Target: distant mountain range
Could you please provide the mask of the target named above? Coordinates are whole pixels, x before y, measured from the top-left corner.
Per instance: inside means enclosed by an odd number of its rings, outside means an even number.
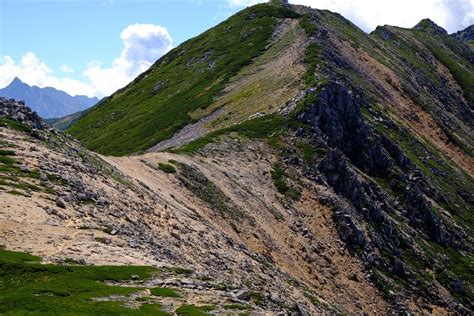
[[[31,86],[21,81],[19,78],[16,77],[7,87],[0,89],[0,96],[7,98],[12,98],[18,100],[23,100],[32,109],[38,113],[44,119],[63,117],[78,112],[82,111],[96,104],[99,100],[97,97],[91,98],[84,96],[72,96],[63,91],[61,91],[51,87],[40,88],[36,86]]]

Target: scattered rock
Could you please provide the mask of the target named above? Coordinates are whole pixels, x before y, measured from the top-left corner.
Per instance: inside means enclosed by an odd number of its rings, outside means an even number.
[[[56,206],[60,207],[61,208],[66,209],[66,202],[61,198],[57,198],[56,201]]]

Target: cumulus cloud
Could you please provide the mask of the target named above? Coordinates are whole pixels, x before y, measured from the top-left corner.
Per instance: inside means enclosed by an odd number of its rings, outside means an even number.
[[[90,96],[94,96],[94,90],[91,86],[77,80],[65,77],[60,78],[53,75],[53,70],[47,66],[44,62],[39,59],[36,54],[32,52],[27,52],[18,63],[9,56],[3,56],[0,60],[0,87],[3,87],[9,84],[15,77],[19,77],[23,81],[31,85],[35,85],[40,87],[44,87],[48,86],[65,91],[73,95],[82,94]]]
[[[172,39],[166,28],[157,25],[147,24],[135,24],[129,26],[122,31],[121,36],[125,46],[119,57],[114,60],[111,67],[104,67],[98,62],[91,62],[83,73],[90,81],[97,91],[107,95],[124,86],[132,80],[139,74],[148,69],[156,60],[167,52],[172,48]]]
[[[40,87],[50,86],[67,92],[72,95],[84,95],[102,97],[110,94],[129,83],[138,75],[149,68],[156,60],[172,48],[172,39],[166,28],[151,24],[135,24],[129,26],[122,31],[121,38],[124,44],[124,48],[118,57],[113,60],[111,66],[103,66],[99,61],[93,61],[88,63],[82,73],[87,79],[87,83],[67,77],[59,77],[55,75],[53,70],[40,60],[34,52],[27,52],[18,63],[9,56],[0,57],[0,87],[6,86],[16,77],[31,85],[36,85]],[[64,72],[69,73],[73,70],[66,65],[59,67]]]
[[[72,68],[67,65],[64,64],[60,66],[61,71],[65,72],[66,73],[72,73],[74,72]]]
[[[411,27],[424,18],[429,18],[452,33],[464,28],[474,23],[474,0],[362,0],[290,0],[290,3],[310,6],[319,9],[326,9],[340,13],[364,30],[368,32],[372,31],[376,26],[386,24],[404,27]],[[258,3],[267,2],[266,0],[228,0],[228,4],[233,7],[238,6],[246,6]]]

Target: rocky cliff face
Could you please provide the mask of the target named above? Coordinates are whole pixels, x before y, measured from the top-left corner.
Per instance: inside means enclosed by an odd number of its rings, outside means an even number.
[[[47,126],[37,114],[37,113],[28,108],[22,100],[18,102],[13,99],[6,99],[0,97],[1,108],[0,109],[0,117],[7,117],[19,122],[32,128],[39,129],[43,129],[47,127]]]
[[[410,158],[405,155],[400,147],[365,121],[361,112],[361,107],[368,107],[367,101],[361,91],[348,91],[347,87],[339,83],[330,83],[318,92],[318,99],[298,115],[298,119],[311,126],[314,131],[318,146],[328,147],[327,155],[313,167],[312,172],[319,181],[332,187],[335,192],[351,202],[351,207],[335,205],[334,217],[341,239],[354,247],[365,263],[408,282],[415,290],[419,287],[414,280],[422,279],[423,272],[413,265],[409,258],[415,257],[428,262],[427,254],[423,254],[415,240],[421,235],[426,239],[442,246],[472,252],[472,244],[464,242],[469,239],[466,232],[449,217],[444,217],[434,208],[434,204],[441,205],[446,202],[444,195],[430,184],[429,180]],[[400,303],[404,299],[397,296],[411,295],[409,290],[391,295],[390,301],[397,304],[397,308],[408,309]],[[422,291],[417,294],[423,296],[427,295],[431,299],[440,299],[437,295],[433,295],[436,291],[435,286],[428,294]],[[362,229],[362,223],[368,223],[366,230]],[[386,124],[395,125],[388,118]],[[461,308],[459,312],[468,311]],[[471,207],[470,201],[466,207]]]
[[[464,42],[470,42],[474,41],[474,25],[471,25],[465,29],[450,35]]]
[[[474,208],[472,49],[429,20],[423,20],[412,29],[380,26],[369,36],[335,13],[273,2],[248,8],[210,31],[182,45],[160,60],[147,72],[79,119],[70,131],[84,141],[89,148],[118,156],[134,152],[132,157],[99,156],[83,148],[75,141],[47,128],[41,138],[24,138],[29,131],[11,128],[18,122],[28,125],[17,112],[23,107],[6,101],[2,113],[9,117],[2,129],[8,144],[15,144],[16,159],[44,179],[25,180],[19,165],[2,173],[14,172],[23,185],[14,189],[24,195],[20,200],[9,188],[2,188],[2,200],[20,206],[21,212],[13,208],[3,215],[8,226],[21,213],[20,222],[34,218],[41,229],[51,229],[53,223],[74,241],[61,241],[60,234],[42,249],[32,240],[24,244],[16,234],[3,234],[12,249],[28,250],[57,262],[66,256],[87,262],[127,264],[136,262],[159,265],[184,266],[192,270],[193,285],[205,287],[199,279],[211,277],[213,293],[219,297],[216,311],[225,312],[225,306],[236,302],[249,305],[250,311],[304,315],[317,313],[469,313],[472,308],[473,209]],[[25,234],[37,239],[45,234],[24,224]],[[28,154],[27,147],[42,147],[39,154]],[[36,185],[40,190],[19,191],[24,185]],[[61,174],[67,175],[63,182],[54,180]],[[130,130],[122,122],[134,121]],[[96,242],[95,237],[105,238],[106,243]]]

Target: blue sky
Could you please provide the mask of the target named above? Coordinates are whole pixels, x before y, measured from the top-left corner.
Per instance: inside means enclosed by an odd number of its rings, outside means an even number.
[[[102,67],[112,67],[113,60],[119,57],[125,43],[121,38],[121,32],[129,26],[137,23],[157,25],[165,27],[172,38],[172,45],[176,46],[183,41],[197,35],[223,20],[234,12],[239,10],[239,6],[230,6],[225,1],[169,0],[152,1],[148,0],[57,0],[53,1],[41,0],[0,0],[0,57],[9,56],[18,64],[27,52],[33,52],[40,62],[44,62],[55,77],[65,77],[86,82],[88,78],[83,73],[90,63],[101,63]],[[17,74],[23,81],[42,86],[42,81],[29,79],[27,74]],[[0,80],[0,87],[8,84],[6,74],[2,73],[4,80]],[[65,72],[61,68],[74,71]],[[66,87],[59,85],[60,89]]]
[[[46,59],[48,65],[55,69],[65,63],[75,69],[85,66],[89,61],[96,60],[110,63],[114,57],[118,55],[123,48],[123,43],[120,37],[121,31],[131,24],[140,23],[146,23],[164,26],[172,36],[174,45],[199,34],[204,30],[216,24],[227,16],[228,12],[235,11],[228,7],[219,8],[218,1],[201,3],[197,1],[180,0],[150,1],[141,0],[126,1],[122,0],[110,1],[105,0],[101,1],[89,0],[78,1],[70,0],[63,1],[21,0],[0,0],[2,13],[1,18],[1,45],[0,54],[12,56],[16,61],[27,52],[34,51],[38,56]]]
[[[111,93],[127,83],[147,68],[158,58],[171,48],[213,26],[244,7],[264,0],[81,0],[0,0],[0,87],[6,86],[15,76],[30,84],[56,87],[72,94],[87,94],[101,97]],[[303,4],[318,8],[330,9],[341,13],[368,32],[380,23],[410,27],[422,18],[429,17],[452,33],[472,23],[474,0],[312,0],[290,0],[290,2]]]

